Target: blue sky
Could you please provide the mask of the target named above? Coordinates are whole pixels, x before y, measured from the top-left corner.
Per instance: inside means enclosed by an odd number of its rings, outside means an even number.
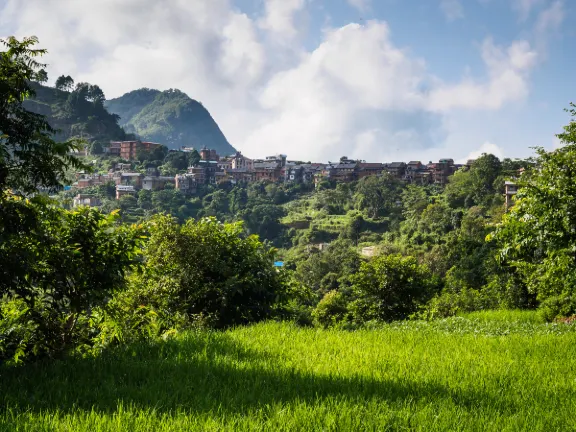
[[[287,153],[291,159],[333,160],[343,155],[369,160],[432,160],[447,156],[462,160],[485,151],[506,157],[524,157],[532,154],[531,146],[557,147],[554,136],[569,119],[563,109],[576,99],[576,85],[573,78],[576,67],[576,29],[568,24],[576,21],[576,0],[329,0],[104,0],[100,2],[59,0],[0,0],[0,35],[37,35],[50,53],[47,59],[52,79],[62,73],[70,74],[77,80],[99,84],[110,98],[140,87],[179,88],[206,105],[232,144],[250,156],[257,157],[276,152]]]

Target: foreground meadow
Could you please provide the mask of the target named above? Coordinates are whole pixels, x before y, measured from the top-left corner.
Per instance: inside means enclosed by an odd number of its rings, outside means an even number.
[[[96,359],[73,359],[0,369],[1,398],[0,431],[182,431],[187,430],[338,431],[387,430],[568,431],[576,428],[576,333],[573,326],[540,324],[526,314],[499,319],[480,314],[466,318],[456,318],[430,323],[404,323],[354,332],[302,329],[286,323],[268,323],[221,332],[190,332],[166,342],[133,346],[104,354]]]

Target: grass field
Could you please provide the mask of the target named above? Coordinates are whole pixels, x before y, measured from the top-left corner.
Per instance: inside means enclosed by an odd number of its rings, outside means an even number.
[[[436,431],[576,431],[576,331],[574,326],[540,324],[533,314],[516,313],[516,315],[480,314],[429,323],[400,323],[376,329],[353,332],[301,329],[289,324],[268,323],[217,333],[187,333],[164,343],[144,344],[105,354],[96,359],[73,359],[0,370],[0,389],[3,400],[0,416],[0,431],[182,431],[186,430],[327,431]]]

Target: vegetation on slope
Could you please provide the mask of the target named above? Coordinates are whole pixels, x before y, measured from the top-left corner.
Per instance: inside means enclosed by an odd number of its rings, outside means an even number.
[[[200,103],[179,90],[172,89],[161,92],[149,89],[141,89],[126,94],[118,98],[107,101],[106,105],[110,111],[120,116],[122,125],[130,132],[134,133],[146,140],[162,143],[173,149],[177,149],[183,146],[192,146],[198,148],[207,147],[215,150],[222,155],[234,154],[235,150],[230,144],[206,108]]]
[[[95,153],[101,153],[103,147],[108,145],[110,140],[122,140],[130,138],[118,123],[118,116],[109,113],[103,105],[104,95],[98,86],[82,83],[78,83],[75,88],[53,88],[45,86],[37,82],[32,82],[31,86],[35,93],[35,97],[24,101],[24,107],[33,112],[46,116],[48,122],[55,130],[54,139],[63,141],[73,138],[79,138],[87,142],[89,150]]]

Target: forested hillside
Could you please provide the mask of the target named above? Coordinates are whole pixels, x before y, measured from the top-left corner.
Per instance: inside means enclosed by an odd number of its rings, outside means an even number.
[[[231,146],[215,121],[205,107],[197,101],[192,99],[179,90],[172,89],[162,92],[156,90],[143,88],[126,94],[118,98],[106,101],[105,105],[109,111],[120,116],[120,123],[127,131],[135,133],[143,139],[161,143],[173,149],[177,149],[183,146],[190,146],[198,148],[205,146],[216,150],[221,155],[235,154],[235,149]]]
[[[29,99],[24,102],[24,107],[33,112],[46,116],[49,123],[56,130],[55,139],[60,140],[67,140],[71,138],[80,138],[86,141],[90,150],[100,153],[103,146],[108,144],[109,140],[123,140],[127,138],[127,134],[118,123],[119,117],[109,113],[104,106],[105,95],[98,86],[85,83],[74,84],[71,78],[63,84],[61,79],[56,88],[44,86],[38,82],[32,82],[31,85],[36,94],[34,98]]]

